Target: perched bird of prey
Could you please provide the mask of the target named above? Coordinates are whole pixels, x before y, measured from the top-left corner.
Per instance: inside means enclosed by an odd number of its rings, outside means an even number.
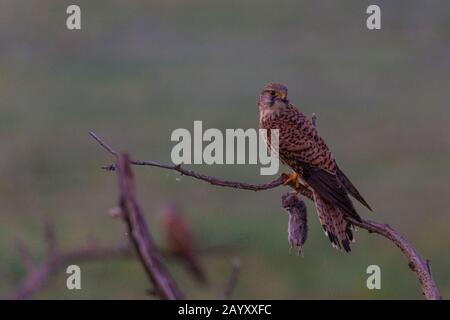
[[[195,241],[195,236],[188,223],[183,217],[182,213],[179,207],[173,203],[170,203],[162,208],[163,229],[165,234],[168,248],[170,252],[180,259],[199,284],[206,285],[207,283],[207,278],[204,270],[200,262]]]
[[[362,221],[350,199],[349,194],[359,201],[370,210],[372,210],[368,204],[344,173],[339,168],[331,152],[317,131],[313,122],[300,112],[288,101],[288,91],[285,85],[275,83],[270,83],[264,87],[259,96],[258,103],[260,118],[260,128],[268,131],[266,142],[271,149],[270,129],[279,129],[279,141],[278,152],[280,161],[292,168],[294,172],[287,175],[286,184],[293,185],[296,190],[308,195],[314,202],[323,230],[333,246],[337,248],[343,247],[345,251],[350,252],[350,242],[354,240],[353,233],[353,224],[346,218],[350,217],[358,221]]]

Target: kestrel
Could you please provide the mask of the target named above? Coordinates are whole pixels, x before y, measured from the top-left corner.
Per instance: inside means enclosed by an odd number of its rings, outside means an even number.
[[[350,198],[349,194],[359,201],[370,210],[371,208],[351,182],[339,168],[331,152],[317,131],[313,122],[300,112],[287,99],[288,90],[283,84],[271,83],[264,87],[259,97],[258,102],[260,117],[260,129],[268,129],[267,140],[268,147],[271,148],[270,135],[270,129],[279,129],[279,140],[278,153],[281,162],[292,168],[294,172],[289,174],[285,184],[293,185],[297,191],[303,190],[303,194],[309,196],[314,202],[322,228],[333,246],[337,248],[343,247],[345,251],[350,252],[350,242],[354,241],[353,232],[354,228],[348,217],[361,221],[360,217],[356,211]]]

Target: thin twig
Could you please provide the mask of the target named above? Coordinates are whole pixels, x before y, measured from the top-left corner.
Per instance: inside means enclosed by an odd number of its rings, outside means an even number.
[[[411,269],[416,273],[424,295],[427,299],[441,299],[441,296],[425,260],[421,258],[412,246],[396,231],[389,226],[371,221],[365,220],[361,222],[350,219],[356,225],[372,233],[376,233],[383,236],[388,239],[401,249],[407,258]],[[131,164],[138,165],[153,166],[177,171],[183,174],[209,183],[215,185],[255,191],[271,189],[282,185],[286,178],[281,176],[277,179],[267,184],[257,185],[238,182],[221,180],[214,177],[203,175],[190,170],[186,170],[176,165],[161,164],[153,161],[130,161]],[[104,148],[111,154],[117,157],[117,153],[107,144],[98,137],[94,132],[90,132],[90,135]],[[300,189],[300,193],[311,199],[312,197],[311,193]],[[109,166],[108,169],[115,170],[115,166]]]
[[[260,184],[252,184],[233,181],[229,181],[220,179],[210,176],[198,173],[191,170],[184,169],[180,165],[168,164],[164,164],[153,161],[149,161],[131,160],[130,163],[134,165],[145,166],[151,166],[171,170],[177,171],[183,175],[192,177],[199,180],[205,181],[213,185],[224,187],[228,187],[237,189],[241,189],[254,191],[258,191],[272,189],[282,185],[285,179],[284,177],[280,177],[268,183]],[[93,132],[89,132],[90,136],[96,140],[102,147],[115,157],[117,157],[117,152]],[[113,171],[116,169],[116,165],[109,165],[102,168]]]
[[[116,157],[117,159],[117,153],[114,149],[104,142],[92,131],[89,132],[89,133],[91,137],[92,137],[104,148],[110,153]]]

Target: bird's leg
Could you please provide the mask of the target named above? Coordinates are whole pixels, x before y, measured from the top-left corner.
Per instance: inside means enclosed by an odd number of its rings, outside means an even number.
[[[300,192],[301,185],[300,181],[299,177],[300,178],[299,174],[295,172],[290,172],[292,173],[282,173],[282,177],[284,178],[283,184],[291,187],[295,190],[297,194]]]
[[[301,175],[295,172],[291,172],[293,173],[282,173],[281,175],[284,180],[283,181],[283,185],[285,185],[289,186],[293,189],[292,193],[296,195],[300,194],[304,196],[313,201],[314,201],[314,198],[312,190],[301,178]]]

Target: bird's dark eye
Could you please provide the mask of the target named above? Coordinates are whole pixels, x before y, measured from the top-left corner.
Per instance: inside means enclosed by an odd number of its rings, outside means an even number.
[[[276,91],[274,90],[270,90],[269,92],[273,97],[276,93]]]

